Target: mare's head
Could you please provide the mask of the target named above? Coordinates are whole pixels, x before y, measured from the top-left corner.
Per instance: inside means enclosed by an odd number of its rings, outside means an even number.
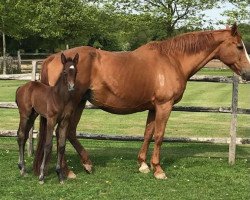
[[[68,91],[73,91],[74,89],[76,77],[77,71],[77,66],[79,58],[79,54],[77,53],[73,59],[71,58],[66,58],[64,54],[62,52],[61,57],[61,61],[63,65],[63,75],[62,73],[63,79],[67,85]]]
[[[235,73],[242,76],[242,78],[249,81],[250,79],[250,60],[240,34],[239,35],[238,29],[236,23],[230,28],[228,28],[229,33],[230,31],[229,37],[226,38],[222,43],[219,48],[218,57],[221,61],[231,68]]]

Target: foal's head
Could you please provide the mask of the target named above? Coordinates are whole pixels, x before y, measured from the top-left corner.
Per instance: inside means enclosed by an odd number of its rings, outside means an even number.
[[[224,41],[220,46],[218,56],[221,61],[230,67],[233,71],[239,75],[241,75],[243,79],[248,80],[250,80],[250,60],[246,50],[245,46],[239,33],[238,30],[236,23],[230,28],[232,29],[228,28],[229,33],[230,31],[230,36],[226,39]]]
[[[63,65],[63,75],[62,73],[63,79],[67,85],[68,89],[68,91],[73,91],[74,89],[76,77],[77,71],[77,66],[79,58],[79,54],[77,53],[73,59],[71,58],[66,58],[64,54],[62,52],[61,57],[61,61]]]

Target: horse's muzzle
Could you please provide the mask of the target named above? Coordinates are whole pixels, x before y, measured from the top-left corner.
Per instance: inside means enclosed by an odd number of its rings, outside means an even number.
[[[246,70],[248,71],[242,71],[241,76],[243,77],[241,78],[247,81],[250,81],[250,70]]]

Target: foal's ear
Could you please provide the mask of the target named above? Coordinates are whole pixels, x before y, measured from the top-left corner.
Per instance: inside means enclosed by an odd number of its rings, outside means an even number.
[[[63,65],[65,65],[67,61],[65,56],[62,52],[61,57],[61,61]]]
[[[231,34],[232,36],[236,36],[238,32],[238,27],[236,23],[236,21],[231,28]]]
[[[79,54],[77,53],[74,58],[73,61],[75,64],[76,66],[78,64],[79,58]]]

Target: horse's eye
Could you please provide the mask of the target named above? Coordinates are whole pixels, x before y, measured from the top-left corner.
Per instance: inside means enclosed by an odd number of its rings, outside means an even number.
[[[238,46],[237,44],[237,48],[240,50],[243,50],[243,46],[244,45],[240,44]]]

